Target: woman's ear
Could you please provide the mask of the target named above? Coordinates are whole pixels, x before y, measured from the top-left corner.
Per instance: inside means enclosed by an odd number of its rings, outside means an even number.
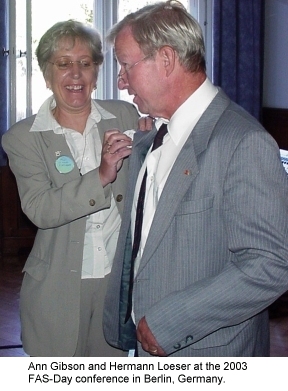
[[[51,84],[49,80],[45,78],[46,86],[47,89],[51,89]]]

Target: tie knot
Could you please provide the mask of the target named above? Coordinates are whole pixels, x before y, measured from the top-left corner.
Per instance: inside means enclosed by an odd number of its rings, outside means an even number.
[[[167,124],[163,123],[157,132],[153,142],[152,151],[156,149],[162,145],[164,136],[168,133]]]

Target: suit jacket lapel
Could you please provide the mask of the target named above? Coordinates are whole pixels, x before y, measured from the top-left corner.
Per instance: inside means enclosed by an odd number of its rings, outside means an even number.
[[[172,220],[178,207],[191,184],[199,172],[197,160],[191,136],[190,135],[186,143],[176,161],[168,177],[160,198],[157,207],[142,257],[139,272],[149,260],[157,248]]]
[[[63,178],[63,184],[80,176],[79,171],[76,163],[65,140],[65,138],[61,135],[56,135],[52,130],[50,131],[41,132],[44,141],[47,147],[48,158],[54,166],[56,171],[57,170],[55,165],[57,157],[62,156],[67,156],[72,159],[74,163],[74,167],[69,173],[61,174]]]
[[[138,157],[140,163],[142,164],[144,161],[148,151],[153,142],[155,136],[157,131],[155,127],[150,131],[144,132],[139,131],[135,133],[133,143],[133,155],[136,159]]]
[[[197,162],[198,155],[206,149],[214,129],[220,117],[229,104],[229,98],[220,90],[191,133],[183,147],[168,177],[157,206],[157,208],[150,230],[142,257],[139,272],[151,258],[158,246],[170,224],[185,194],[199,173],[198,160]]]
[[[74,162],[74,169],[69,173],[63,175],[63,180],[65,176],[64,182],[77,178],[79,175],[79,171],[68,146],[65,140],[64,136],[55,134],[52,130],[50,131],[41,132],[44,141],[47,147],[47,151],[50,156],[51,161],[55,164],[57,156],[69,156]],[[111,121],[100,121],[97,125],[101,141],[103,143],[104,134],[105,130],[109,129],[109,123],[111,126]],[[114,127],[114,122],[113,125]]]

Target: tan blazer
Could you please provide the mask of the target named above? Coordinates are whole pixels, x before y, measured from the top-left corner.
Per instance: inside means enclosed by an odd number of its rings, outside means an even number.
[[[9,164],[16,178],[23,211],[38,228],[35,242],[24,268],[25,274],[21,290],[20,303],[23,347],[28,354],[34,356],[73,356],[76,347],[79,323],[80,286],[85,225],[85,216],[110,206],[110,199],[113,192],[120,214],[122,213],[126,184],[127,158],[115,182],[104,189],[100,183],[98,169],[81,176],[76,165],[70,173],[61,175],[55,167],[56,152],[60,150],[62,155],[73,158],[64,138],[52,131],[40,132],[29,132],[35,117],[35,115],[14,125],[3,137],[3,147],[9,158]],[[122,132],[128,129],[137,129],[138,115],[135,107],[125,102],[109,101],[97,101],[103,108],[115,115],[117,119],[103,119],[97,124],[102,140],[105,130],[118,127]]]

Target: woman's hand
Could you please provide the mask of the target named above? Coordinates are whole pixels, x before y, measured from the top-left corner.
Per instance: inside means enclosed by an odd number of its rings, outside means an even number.
[[[148,116],[142,116],[144,117],[140,117],[138,121],[138,129],[142,131],[148,131],[152,130],[153,123],[154,119],[152,117]]]
[[[123,162],[123,159],[127,157],[131,154],[132,142],[131,138],[126,135],[122,133],[117,129],[112,129],[105,132],[102,149],[101,157],[101,161],[99,169],[99,173],[101,182],[103,187],[112,182],[116,179],[117,173],[121,167]]]

